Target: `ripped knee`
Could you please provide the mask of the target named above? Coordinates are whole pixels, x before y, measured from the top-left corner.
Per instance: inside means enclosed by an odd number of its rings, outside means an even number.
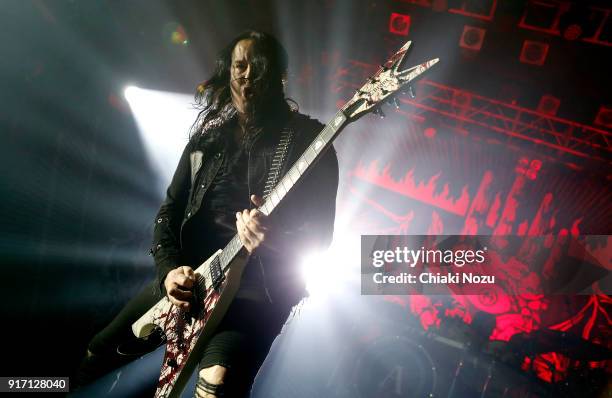
[[[199,372],[198,379],[196,386],[196,392],[195,396],[198,398],[220,398],[224,397],[224,381],[227,368],[220,365],[214,365],[209,367],[201,369]]]

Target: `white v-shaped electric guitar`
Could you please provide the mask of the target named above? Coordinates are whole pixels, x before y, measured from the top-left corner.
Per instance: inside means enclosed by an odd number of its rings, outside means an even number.
[[[230,240],[224,249],[218,251],[195,270],[197,278],[197,285],[194,289],[196,300],[189,313],[175,306],[165,297],[133,324],[132,328],[136,337],[143,337],[149,334],[156,326],[162,328],[166,335],[167,342],[165,355],[155,397],[179,397],[201,357],[202,351],[232,301],[239,286],[243,270],[248,258],[247,253],[237,235]],[[412,42],[407,42],[357,91],[350,101],[343,106],[323,129],[269,194],[260,209],[266,215],[271,214],[276,207],[331,144],[345,126],[371,111],[377,112],[384,101],[421,75],[440,60],[437,58],[407,69],[398,70]]]

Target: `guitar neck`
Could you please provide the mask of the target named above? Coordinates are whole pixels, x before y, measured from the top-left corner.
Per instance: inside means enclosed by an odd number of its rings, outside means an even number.
[[[341,108],[335,115],[329,123],[321,130],[317,136],[273,189],[265,199],[264,204],[259,208],[265,215],[270,215],[280,203],[290,190],[301,181],[301,179],[320,158],[325,151],[332,145],[333,141],[338,135],[341,130],[347,123],[347,118],[344,113],[344,108]],[[240,252],[244,246],[236,234],[230,241],[223,250],[220,256],[220,262],[224,272],[232,261]]]

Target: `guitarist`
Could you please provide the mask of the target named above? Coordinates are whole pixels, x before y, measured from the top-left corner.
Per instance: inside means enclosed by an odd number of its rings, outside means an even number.
[[[129,303],[111,323],[93,338],[88,347],[88,355],[81,368],[81,382],[91,380],[121,363],[121,345],[131,337],[130,325],[165,294],[174,305],[189,309],[193,301],[194,270],[219,248],[223,247],[237,232],[250,256],[236,297],[204,351],[198,371],[197,397],[246,397],[256,374],[291,310],[307,293],[297,265],[306,251],[326,249],[332,239],[338,178],[338,164],[334,150],[330,149],[296,188],[291,191],[269,218],[257,209],[263,202],[263,191],[271,169],[287,170],[323,127],[319,122],[297,112],[284,96],[283,86],[288,64],[287,53],[279,42],[269,34],[250,30],[237,37],[219,54],[213,76],[197,88],[196,101],[201,110],[155,221],[153,246],[151,250],[157,269],[157,280]],[[276,157],[281,139],[290,136],[290,144],[284,146],[285,159],[279,167]]]

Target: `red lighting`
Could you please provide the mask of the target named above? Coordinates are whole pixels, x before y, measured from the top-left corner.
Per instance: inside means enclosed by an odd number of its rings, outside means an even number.
[[[475,51],[479,51],[482,47],[486,31],[485,29],[467,25],[465,25],[463,31],[461,38],[459,43],[460,47],[471,50]]]
[[[536,172],[533,170],[528,170],[526,174],[526,177],[531,180],[535,180],[537,177],[537,172]]]
[[[399,35],[407,36],[408,34],[411,22],[411,17],[408,15],[396,13],[391,13],[389,21],[389,32],[394,34]]]
[[[464,108],[465,111],[470,106],[472,99],[472,95],[469,93],[465,91],[459,90],[455,90],[453,93],[452,99],[452,103],[453,107]]]
[[[534,181],[537,177],[538,172],[542,167],[542,161],[538,159],[534,159],[530,161],[528,158],[523,157],[519,159],[516,169],[515,167],[516,172],[521,175],[525,175],[529,179]]]
[[[563,37],[567,40],[576,40],[582,36],[583,31],[582,27],[578,24],[570,24],[563,32]]]
[[[517,167],[515,169],[516,172],[520,174],[524,174],[526,172],[526,168],[529,163],[529,159],[523,157],[519,159]]]
[[[433,138],[436,136],[437,132],[437,130],[436,129],[432,127],[429,127],[424,130],[424,136],[428,138]]]
[[[537,108],[538,112],[549,115],[554,116],[557,114],[558,109],[560,105],[560,100],[554,96],[548,95],[542,95],[541,99]]]
[[[594,122],[596,125],[600,125],[608,128],[612,128],[612,106],[601,106],[596,117]]]
[[[545,43],[534,41],[529,40],[525,40],[521,52],[520,57],[520,61],[523,63],[535,65],[542,66],[545,62],[549,48],[549,45]]]
[[[458,115],[463,116],[467,113],[470,107],[472,100],[472,95],[465,91],[457,90],[453,92],[451,104],[452,104],[454,112]]]
[[[563,38],[569,41],[577,40],[585,37],[586,36],[593,36],[598,29],[597,25],[598,21],[595,20],[595,10],[590,8],[582,2],[576,2],[567,6],[567,11],[562,14],[559,19],[558,29]]]

